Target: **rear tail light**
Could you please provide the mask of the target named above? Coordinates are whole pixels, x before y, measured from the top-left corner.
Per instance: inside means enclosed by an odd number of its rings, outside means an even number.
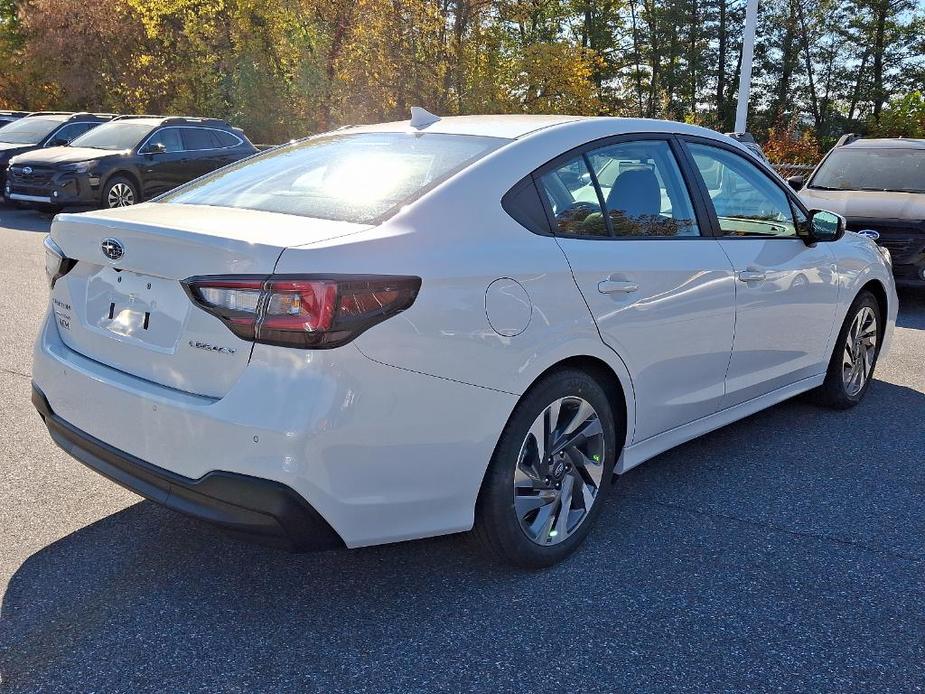
[[[235,335],[243,339],[261,343],[309,349],[333,348],[348,343],[369,328],[408,308],[413,304],[421,285],[419,277],[314,275],[306,276],[273,275],[269,276],[210,276],[189,278],[182,283],[187,293],[196,305],[221,319]]]
[[[68,273],[77,264],[76,260],[66,257],[63,251],[48,234],[43,241],[45,256],[45,269],[50,288],[54,287],[57,280]]]

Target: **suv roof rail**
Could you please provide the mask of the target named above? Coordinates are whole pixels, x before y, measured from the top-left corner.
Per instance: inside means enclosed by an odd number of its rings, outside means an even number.
[[[74,112],[60,111],[37,111],[33,112],[28,112],[25,117],[29,117],[51,115],[69,115],[67,116],[75,115]]]
[[[857,140],[860,136],[855,133],[846,133],[841,136],[836,143],[835,147],[838,147],[849,144]]]
[[[231,127],[229,123],[223,119],[207,117],[183,116],[169,116],[165,118],[164,124],[169,123],[173,124],[182,123],[192,123],[214,125],[222,125],[227,127]]]
[[[139,119],[143,118],[150,119],[157,119],[161,120],[161,125],[172,124],[190,123],[214,125],[222,125],[228,127],[233,127],[227,121],[216,118],[188,116],[169,116],[154,114],[126,114],[116,117],[119,119]]]
[[[15,110],[0,109],[0,115],[11,116],[9,115],[24,117],[30,112]]]

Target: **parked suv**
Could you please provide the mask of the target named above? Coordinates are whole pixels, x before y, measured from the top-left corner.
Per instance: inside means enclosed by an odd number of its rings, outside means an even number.
[[[809,208],[823,208],[837,212],[846,218],[848,230],[865,232],[891,253],[896,284],[925,287],[925,139],[892,138],[888,139],[860,139],[853,135],[845,135],[818,165],[805,185],[802,176],[791,177],[788,181]]]
[[[57,206],[72,205],[101,206],[107,208],[124,207],[158,195],[205,174],[258,152],[241,130],[221,120],[204,118],[148,116],[123,116],[71,142],[71,146],[50,149],[14,158],[9,168],[6,195],[12,200]]]
[[[99,125],[113,119],[115,114],[102,114],[59,112],[37,112],[24,115],[0,127],[0,190],[6,190],[5,177],[8,165],[12,157],[37,149],[55,147],[67,144],[76,138]]]
[[[0,110],[0,127],[4,126],[21,118],[29,114],[28,112],[18,111]]]

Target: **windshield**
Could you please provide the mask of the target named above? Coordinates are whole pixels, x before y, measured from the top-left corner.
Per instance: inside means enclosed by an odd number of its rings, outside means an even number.
[[[30,117],[17,120],[0,128],[0,142],[19,144],[37,144],[62,123],[61,119],[37,117]]]
[[[140,143],[142,139],[156,127],[154,124],[125,121],[117,121],[103,124],[74,139],[69,145],[76,147],[98,148],[108,150],[130,150]]]
[[[839,148],[829,154],[809,183],[810,188],[833,190],[909,192],[916,193],[925,193],[925,149],[882,148]]]
[[[161,198],[160,202],[233,207],[360,223],[370,223],[400,205],[404,204],[507,141],[499,138],[436,134],[364,133],[355,135],[341,134],[315,138],[277,149],[228,167],[185,186]]]

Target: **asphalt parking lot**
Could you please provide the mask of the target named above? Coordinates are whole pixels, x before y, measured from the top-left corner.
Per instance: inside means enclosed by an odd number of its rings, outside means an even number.
[[[47,298],[41,242],[50,216],[0,207],[0,463],[0,692],[149,691],[649,691],[923,691],[925,680],[925,293],[905,292],[894,345],[864,403],[847,414],[822,410],[802,400],[787,402],[661,456],[621,478],[585,547],[565,564],[541,573],[520,572],[486,563],[462,535],[369,549],[296,555],[240,543],[211,528],[142,500],[82,467],[53,445],[29,401],[32,344]]]

